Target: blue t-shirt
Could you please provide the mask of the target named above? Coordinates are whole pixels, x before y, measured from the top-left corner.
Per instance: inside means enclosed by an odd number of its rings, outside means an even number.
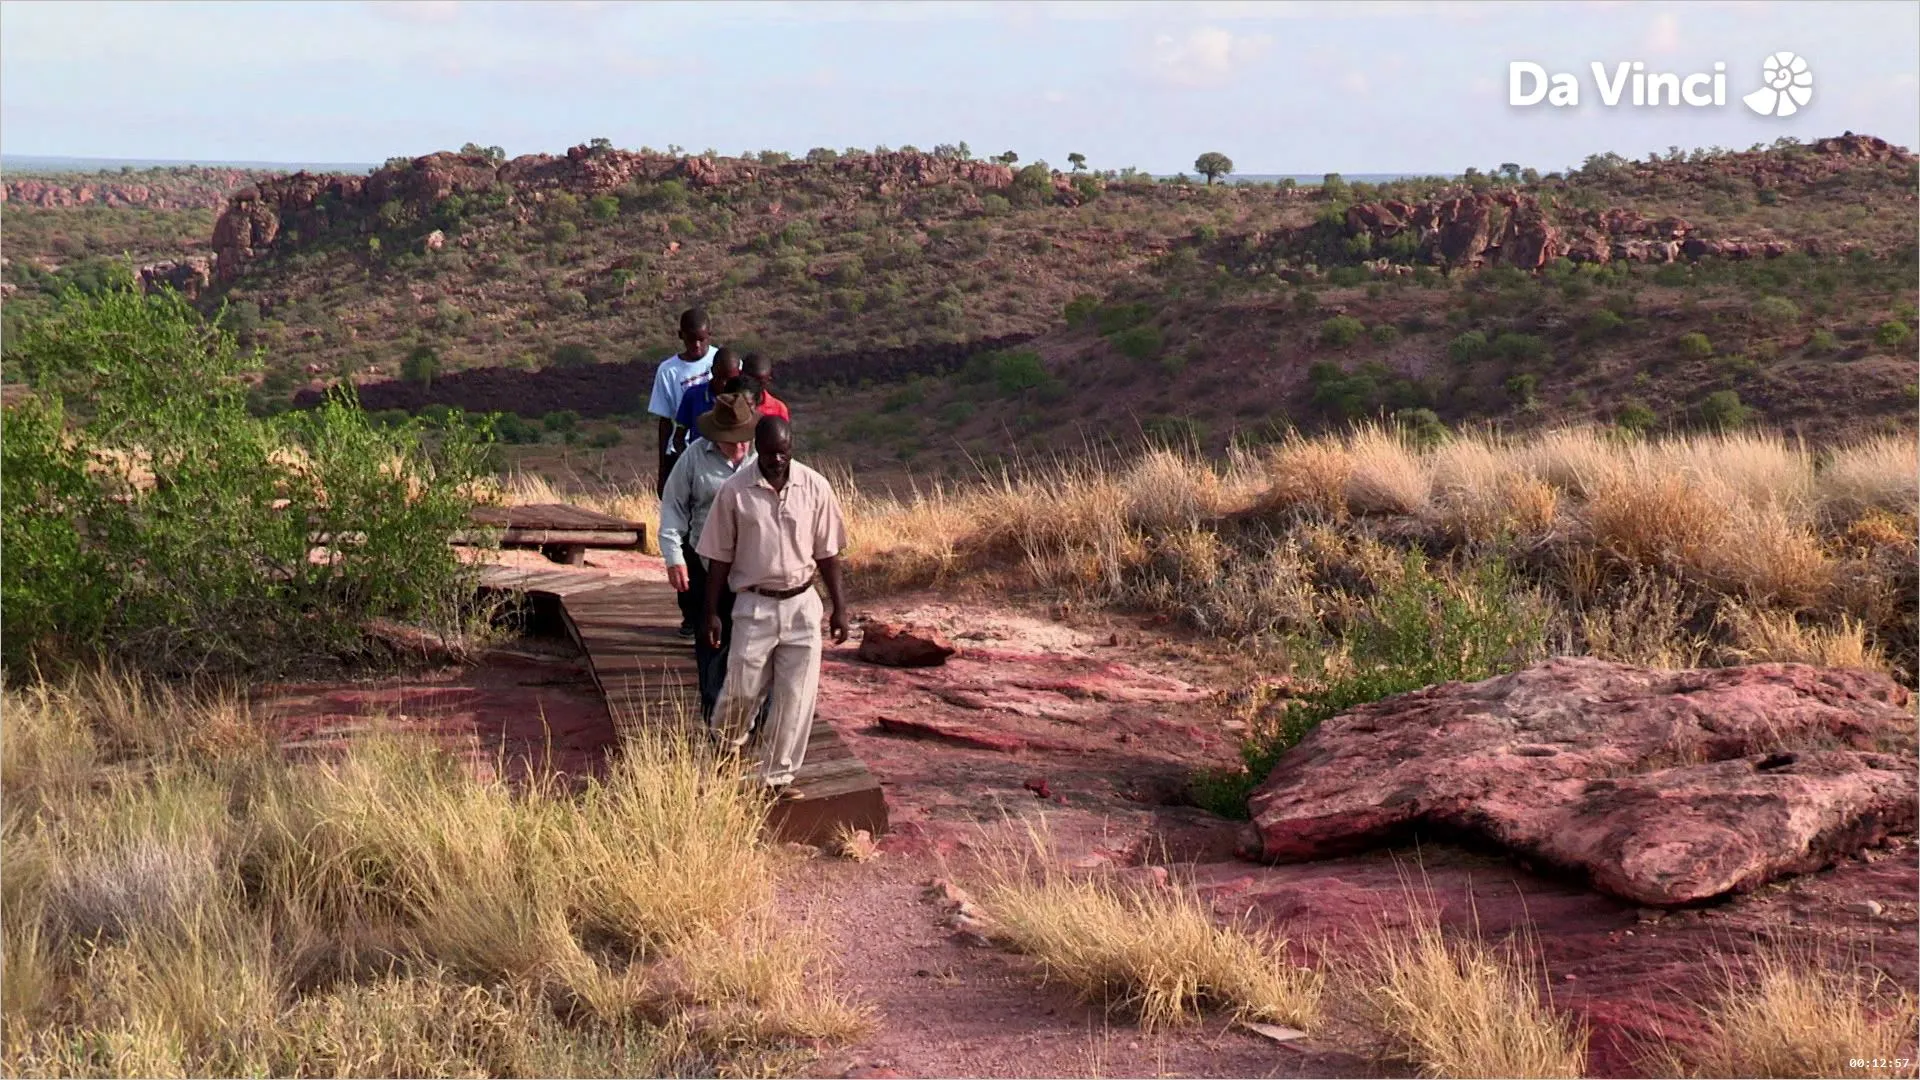
[[[679,427],[692,430],[697,418],[714,407],[714,395],[711,379],[686,388],[674,421]]]

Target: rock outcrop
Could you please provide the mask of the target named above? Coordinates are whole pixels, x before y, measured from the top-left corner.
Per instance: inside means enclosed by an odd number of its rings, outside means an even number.
[[[1558,660],[1477,684],[1445,684],[1355,709],[1326,722],[1286,755],[1251,800],[1259,858],[1291,863],[1351,852],[1418,833],[1474,836],[1541,863],[1583,875],[1599,890],[1644,905],[1677,906],[1752,889],[1781,876],[1809,872],[1915,826],[1917,793],[1912,741],[1915,721],[1906,689],[1878,674],[1777,664],[1700,671],[1653,671],[1584,658]]]
[[[260,174],[253,171],[227,168],[183,166],[165,169],[142,170],[122,176],[105,175],[81,177],[57,174],[11,178],[0,184],[0,203],[13,203],[45,208],[97,206],[157,209],[221,208],[231,195],[255,182]]]
[[[942,665],[959,650],[934,628],[919,626],[899,626],[884,622],[871,622],[865,626],[858,652],[859,659],[867,662],[892,667],[930,667]]]
[[[202,255],[140,266],[138,273],[139,282],[144,292],[153,293],[168,287],[180,293],[189,301],[197,299],[211,285],[213,268],[211,259]]]
[[[451,197],[500,197],[509,205],[538,203],[559,192],[585,197],[611,193],[628,185],[678,181],[693,189],[755,182],[773,193],[824,173],[845,183],[862,184],[883,195],[952,184],[966,184],[982,191],[1006,190],[1013,185],[1014,172],[1008,165],[911,152],[843,156],[831,162],[789,161],[767,164],[741,159],[672,156],[584,146],[572,147],[564,156],[527,155],[502,163],[481,155],[441,152],[389,165],[367,176],[296,174],[264,180],[233,195],[215,228],[216,276],[222,284],[236,280],[246,265],[291,236],[312,238],[345,226],[373,232],[390,203],[422,220]],[[1062,199],[1078,199],[1069,184]]]

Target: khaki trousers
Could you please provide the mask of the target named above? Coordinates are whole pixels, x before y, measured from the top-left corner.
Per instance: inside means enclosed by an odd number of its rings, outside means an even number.
[[[746,591],[736,594],[726,678],[712,716],[717,736],[736,749],[744,749],[753,735],[752,720],[770,693],[772,703],[758,738],[761,776],[770,786],[790,783],[801,768],[814,718],[821,661],[823,604],[816,590],[811,589],[781,601]]]

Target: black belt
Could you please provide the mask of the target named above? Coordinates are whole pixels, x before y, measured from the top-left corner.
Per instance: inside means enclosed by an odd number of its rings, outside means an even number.
[[[779,600],[789,599],[810,590],[814,586],[814,581],[811,577],[806,583],[788,590],[775,590],[758,587],[749,587],[743,591],[769,598]]]

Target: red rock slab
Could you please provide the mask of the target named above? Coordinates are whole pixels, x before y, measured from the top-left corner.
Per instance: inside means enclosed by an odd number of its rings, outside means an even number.
[[[884,622],[870,622],[864,628],[857,655],[863,661],[884,666],[908,668],[935,667],[943,664],[959,650],[934,628],[921,626],[901,626]]]
[[[1779,664],[1684,672],[1652,671],[1585,658],[1564,658],[1478,684],[1445,684],[1358,708],[1326,722],[1283,757],[1251,801],[1260,854],[1272,862],[1296,862],[1356,851],[1414,832],[1472,836],[1585,877],[1597,888],[1644,905],[1679,906],[1751,889],[1782,876],[1814,870],[1890,836],[1913,833],[1919,792],[1910,748],[1914,724],[1905,690],[1884,675]]]

